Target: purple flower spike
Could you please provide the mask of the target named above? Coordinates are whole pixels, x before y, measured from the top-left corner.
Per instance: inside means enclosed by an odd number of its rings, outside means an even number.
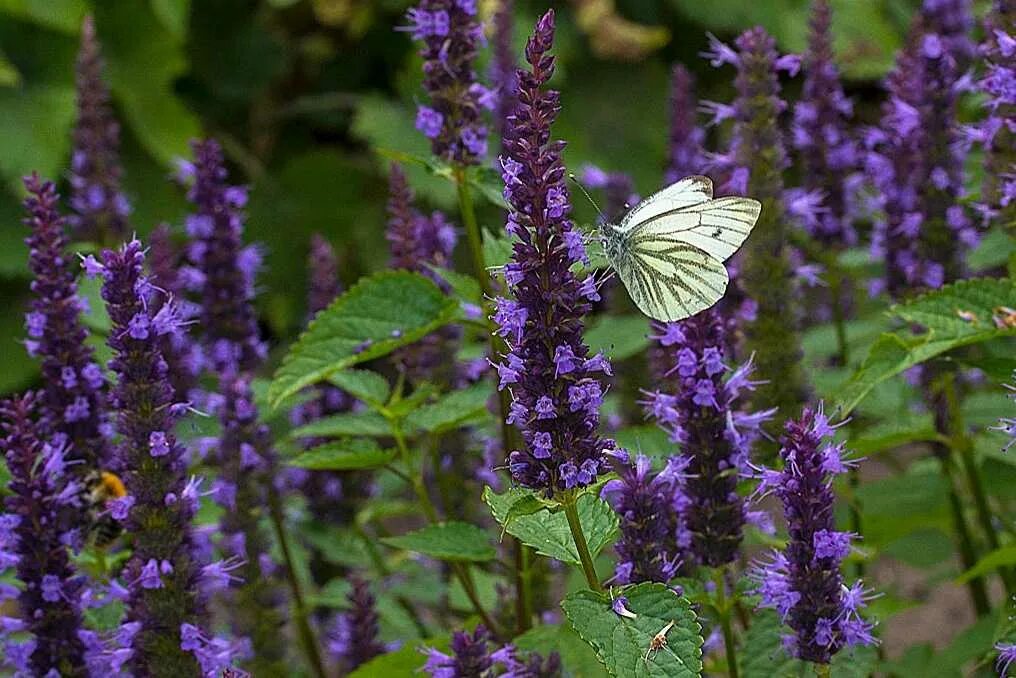
[[[227,184],[228,176],[219,144],[213,140],[193,142],[194,162],[194,176],[187,195],[196,210],[190,223],[206,224],[207,228],[190,228],[192,239],[189,253],[192,264],[201,274],[201,323],[208,361],[216,374],[231,374],[252,369],[260,365],[266,355],[266,347],[260,339],[253,304],[254,280],[258,265],[257,250],[243,244],[244,215],[242,209],[246,202],[246,188]]]
[[[478,84],[474,67],[477,51],[477,42],[482,39],[482,29],[477,19],[476,3],[462,0],[422,0],[407,15],[411,25],[405,29],[410,31],[414,39],[420,41],[424,76],[423,87],[430,98],[430,105],[419,106],[416,127],[431,140],[432,152],[448,161],[461,165],[478,164],[487,152],[487,130],[481,118],[481,110],[491,104],[486,88]]]
[[[0,517],[0,552],[3,562],[16,565],[16,576],[24,585],[24,589],[16,595],[22,619],[13,630],[27,630],[32,638],[17,650],[9,642],[5,649],[5,663],[21,675],[49,676],[69,671],[84,675],[85,648],[78,635],[82,628],[81,597],[84,582],[75,573],[69,560],[67,544],[74,540],[74,525],[67,519],[79,509],[75,504],[81,488],[70,475],[65,437],[59,434],[46,442],[39,437],[44,425],[37,417],[42,399],[40,394],[29,393],[0,404],[0,419],[4,434],[2,445],[11,478],[4,503],[7,512]]]
[[[517,103],[516,90],[517,90],[516,75],[517,65],[513,41],[514,27],[514,0],[501,0],[493,17],[492,57],[490,67],[490,82],[496,94],[495,125],[499,137],[503,139],[507,134],[509,116]]]
[[[152,673],[156,668],[172,667],[182,675],[198,668],[195,658],[176,644],[164,642],[167,634],[178,634],[181,624],[197,624],[203,621],[204,607],[198,588],[199,569],[195,559],[191,526],[194,515],[193,503],[165,500],[170,496],[183,496],[187,483],[186,453],[171,431],[179,415],[172,407],[175,392],[168,379],[168,365],[163,357],[161,337],[152,331],[141,336],[129,330],[139,317],[151,321],[155,305],[137,293],[139,289],[150,289],[143,272],[144,254],[141,243],[135,239],[117,251],[106,250],[101,258],[106,278],[101,292],[112,324],[108,342],[114,355],[109,367],[118,377],[110,399],[117,413],[116,426],[121,435],[117,453],[127,492],[133,500],[124,522],[133,539],[132,555],[125,568],[125,577],[132,583],[126,619],[141,625],[133,640],[130,664],[137,673]],[[163,299],[159,311],[171,308],[173,300]]]
[[[875,224],[872,246],[873,255],[886,261],[886,280],[876,288],[886,288],[891,296],[898,297],[914,289],[939,287],[964,273],[963,256],[977,241],[978,235],[959,204],[963,191],[963,166],[966,150],[956,118],[958,96],[962,87],[955,58],[945,50],[928,50],[925,39],[938,39],[932,20],[922,15],[912,26],[908,44],[899,56],[894,70],[888,78],[889,100],[884,106],[881,129],[868,131],[867,140],[866,172],[878,193],[878,204],[882,213]]]
[[[801,161],[804,195],[821,196],[820,205],[806,204],[799,217],[810,234],[825,246],[843,248],[855,244],[857,237],[852,223],[857,214],[855,194],[859,184],[860,155],[850,131],[852,104],[844,95],[837,67],[834,62],[830,29],[831,11],[827,0],[817,0],[813,5],[808,46],[803,62],[805,77],[801,100],[795,105],[792,141]]]
[[[743,355],[753,355],[761,381],[751,401],[759,409],[778,407],[788,412],[797,410],[807,391],[806,378],[801,367],[797,299],[789,253],[787,220],[783,205],[784,193],[783,172],[788,165],[779,118],[786,108],[786,102],[782,99],[778,71],[793,66],[797,60],[780,58],[772,37],[759,27],[743,32],[736,41],[737,97],[734,103],[734,120],[729,153],[712,157],[711,170],[727,180],[718,192],[746,194],[762,202],[762,212],[740,257],[734,261],[739,291],[748,299],[741,301],[745,319]]]
[[[185,295],[189,290],[186,279],[198,271],[184,265],[184,254],[181,248],[175,243],[169,225],[162,224],[152,231],[149,237],[149,252],[147,257],[153,284],[168,294],[158,295],[152,300],[154,312],[160,310],[162,301],[172,296],[176,313],[182,320],[182,326],[162,337],[162,349],[163,357],[169,366],[168,377],[173,385],[176,401],[185,401],[196,384],[204,365],[203,354],[200,344],[187,330],[190,319],[200,314],[200,307],[186,300]]]
[[[646,582],[668,582],[676,575],[682,563],[684,538],[680,515],[686,504],[683,488],[687,460],[672,458],[662,472],[652,474],[651,459],[640,454],[632,465],[625,454],[615,458],[615,467],[620,478],[609,482],[602,490],[620,516],[621,536],[615,547],[619,557],[613,580],[619,584]],[[618,598],[613,608],[618,614],[625,615],[624,598]]]
[[[82,24],[81,42],[77,60],[77,118],[73,133],[73,146],[70,177],[71,193],[70,202],[73,214],[67,221],[77,241],[90,241],[113,245],[121,241],[128,233],[129,202],[120,187],[122,170],[119,155],[119,125],[113,114],[108,87],[103,80],[104,67],[92,17],[87,15]]]
[[[985,152],[982,200],[978,208],[986,221],[996,220],[1001,224],[1016,224],[1016,122],[1016,69],[1016,6],[1009,0],[995,0],[985,22],[985,39],[980,48],[985,62],[985,72],[977,87],[984,94],[987,116],[978,126],[970,130],[972,138],[982,145]]]
[[[761,596],[760,607],[775,609],[796,634],[787,639],[788,650],[799,659],[825,664],[843,647],[877,642],[872,634],[873,627],[859,615],[871,595],[859,582],[850,587],[845,586],[840,570],[842,561],[849,551],[852,534],[835,531],[831,467],[842,473],[851,463],[843,460],[843,448],[827,440],[833,431],[820,406],[817,410],[805,409],[800,419],[787,422],[781,442],[782,472],[759,469],[759,494],[775,493],[783,505],[790,541],[783,552],[775,554],[770,562],[759,567],[752,575],[757,582],[756,593]],[[839,463],[831,464],[830,457],[835,457]]]
[[[378,614],[375,608],[375,598],[371,593],[366,581],[357,576],[353,575],[348,578],[352,587],[348,595],[349,610],[339,615],[329,641],[328,646],[330,652],[341,668],[343,675],[350,673],[358,667],[373,658],[386,652],[386,648],[379,640]]]
[[[737,555],[746,518],[745,501],[737,495],[738,476],[747,470],[752,447],[760,435],[760,426],[772,416],[773,410],[749,414],[738,407],[756,384],[750,380],[751,364],[732,369],[731,322],[724,319],[717,309],[709,309],[681,322],[657,328],[658,354],[671,357],[666,384],[675,390],[673,395],[654,393],[645,402],[647,413],[681,445],[681,463],[687,477],[682,484],[682,545],[687,551],[687,557],[696,563],[709,566],[720,566],[733,561]]]
[[[308,314],[311,318],[329,305],[340,293],[339,271],[337,257],[334,249],[327,239],[320,234],[316,233],[311,236],[310,249],[307,264],[309,277],[307,303]]]
[[[519,104],[511,118],[511,134],[505,141],[507,156],[501,161],[511,212],[509,219],[520,240],[514,245],[512,265],[517,273],[508,288],[517,302],[501,332],[515,340],[498,368],[502,387],[509,387],[514,404],[512,422],[521,432],[528,448],[510,452],[508,465],[515,480],[524,486],[550,493],[595,482],[596,475],[609,469],[602,451],[608,444],[597,435],[598,411],[603,396],[602,365],[586,365],[590,349],[582,342],[583,317],[591,308],[582,283],[571,270],[581,253],[581,237],[566,214],[570,211],[564,168],[560,155],[564,143],[550,140],[550,127],[559,112],[559,93],[544,89],[554,70],[554,58],[548,54],[554,35],[554,15],[552,10],[540,19],[525,51],[531,70],[519,72]],[[538,411],[549,412],[547,397],[557,416],[540,418]]]
[[[697,101],[694,92],[694,78],[683,65],[678,64],[673,67],[671,82],[670,107],[670,143],[668,163],[664,175],[665,183],[669,184],[684,177],[702,173],[704,161],[702,154],[704,138],[704,131],[696,122]]]
[[[85,473],[88,469],[109,468],[111,463],[107,439],[104,434],[106,410],[105,383],[91,347],[86,344],[87,332],[81,320],[83,306],[75,281],[77,266],[68,252],[63,220],[57,208],[59,197],[52,182],[43,182],[34,174],[24,180],[29,196],[24,203],[28,215],[24,222],[33,231],[26,241],[30,251],[29,267],[34,276],[30,311],[26,317],[27,349],[41,361],[43,380],[42,412],[52,430],[66,436],[68,444],[68,461],[77,461],[74,473]]]
[[[446,654],[431,648],[424,648],[428,659],[422,670],[435,678],[466,678],[474,676],[483,676],[493,665],[489,645],[492,639],[490,632],[480,623],[473,633],[458,630],[453,634],[451,644],[451,654]]]
[[[388,223],[386,237],[390,244],[391,255],[390,266],[394,268],[419,272],[435,281],[444,289],[446,285],[431,267],[448,267],[457,239],[456,230],[441,212],[435,211],[428,218],[413,207],[413,193],[400,166],[392,162],[389,180]],[[413,381],[430,380],[447,380],[448,375],[440,374],[442,366],[452,367],[446,357],[459,332],[458,328],[450,327],[427,336],[410,346],[400,350],[395,354],[394,359],[400,370],[405,371]]]

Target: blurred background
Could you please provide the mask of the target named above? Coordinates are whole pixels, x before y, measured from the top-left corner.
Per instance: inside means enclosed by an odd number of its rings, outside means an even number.
[[[181,191],[167,180],[175,158],[189,155],[188,141],[200,134],[220,138],[239,178],[252,186],[248,237],[264,244],[267,256],[260,298],[264,320],[276,337],[293,334],[303,319],[303,265],[309,233],[325,233],[341,251],[347,282],[384,264],[387,250],[383,238],[386,162],[374,149],[382,148],[426,155],[428,146],[413,124],[421,74],[415,47],[406,33],[396,31],[410,2],[399,0],[0,0],[0,292],[3,296],[0,322],[5,369],[0,375],[0,391],[9,391],[30,382],[34,365],[12,339],[19,336],[26,267],[20,219],[21,177],[32,170],[65,183],[74,115],[74,63],[83,16],[93,13],[122,130],[126,189],[133,205],[132,227],[142,236],[162,221],[179,224],[186,208]],[[781,51],[801,51],[806,35],[808,0],[627,0],[574,0],[560,5],[556,86],[563,91],[563,112],[555,134],[569,142],[566,159],[573,168],[587,162],[631,174],[642,195],[659,186],[666,150],[669,65],[682,61],[698,76],[700,99],[730,100],[733,69],[713,69],[697,53],[705,49],[707,30],[727,39],[750,25],[762,24],[777,37]],[[840,62],[864,116],[876,112],[879,79],[887,72],[917,0],[838,0],[834,28]],[[410,166],[410,179],[419,197],[435,208],[453,208],[451,185]],[[520,54],[528,30],[548,2],[518,2],[515,35]],[[486,215],[488,228],[499,229],[502,216],[495,210]],[[481,15],[490,17],[496,0],[480,0]]]

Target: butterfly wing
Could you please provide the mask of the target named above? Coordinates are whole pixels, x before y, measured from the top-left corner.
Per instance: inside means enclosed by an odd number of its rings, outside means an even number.
[[[706,202],[713,198],[713,189],[712,182],[708,177],[696,175],[684,178],[648,197],[633,208],[624,218],[618,227],[618,231],[626,231],[636,225],[650,220],[664,214]]]
[[[730,197],[692,201],[694,194],[705,195],[707,185],[691,177],[661,191],[666,197],[649,199],[650,205],[637,207],[611,236],[615,238],[613,264],[634,302],[647,315],[661,321],[680,320],[712,306],[722,297],[728,282],[728,274],[722,262],[731,256],[749,235],[760,213],[760,202],[748,198]],[[680,191],[675,188],[684,185]]]
[[[723,197],[657,214],[631,227],[626,234],[630,243],[660,240],[672,244],[682,243],[695,246],[721,262],[726,260],[743,244],[757,221],[761,208],[760,203],[754,199],[741,197]]]
[[[659,321],[676,321],[693,315],[713,305],[724,295],[728,282],[728,275],[724,265],[699,248],[685,243],[671,244],[661,240],[638,240],[620,251],[612,263],[633,301],[644,314]]]

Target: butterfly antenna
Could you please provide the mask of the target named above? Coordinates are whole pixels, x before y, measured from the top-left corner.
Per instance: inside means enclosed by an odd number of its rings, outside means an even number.
[[[602,211],[598,206],[584,186],[579,182],[574,173],[569,173],[569,178],[577,185],[580,190],[597,212],[601,220],[605,222],[607,221],[606,217]]]

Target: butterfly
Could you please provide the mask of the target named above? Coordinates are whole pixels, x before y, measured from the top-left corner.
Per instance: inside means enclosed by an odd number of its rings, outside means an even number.
[[[636,306],[647,316],[660,321],[675,321],[689,317],[714,305],[724,294],[729,278],[724,263],[745,241],[759,217],[762,205],[755,199],[733,196],[714,199],[711,179],[703,176],[690,176],[676,182],[639,203],[617,224],[603,223],[600,228],[600,237],[608,261],[623,283]]]

